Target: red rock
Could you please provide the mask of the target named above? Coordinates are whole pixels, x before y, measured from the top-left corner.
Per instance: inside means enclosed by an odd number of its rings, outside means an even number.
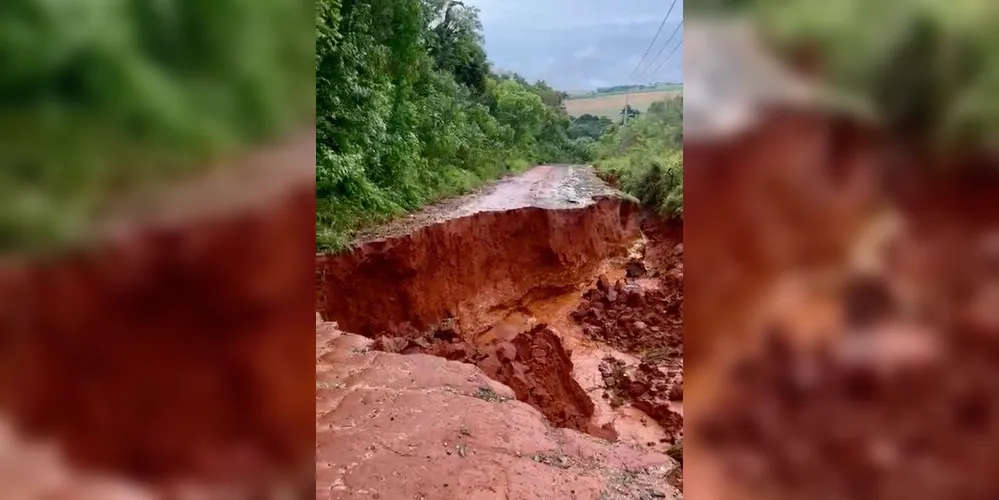
[[[626,274],[628,277],[635,278],[640,277],[645,275],[648,271],[645,265],[641,260],[637,259],[631,259],[626,265]]]
[[[636,398],[648,392],[649,388],[645,384],[636,381],[628,385],[627,392],[632,398]]]
[[[606,275],[600,275],[597,281],[596,285],[596,289],[602,292],[606,292],[611,289],[610,282]]]

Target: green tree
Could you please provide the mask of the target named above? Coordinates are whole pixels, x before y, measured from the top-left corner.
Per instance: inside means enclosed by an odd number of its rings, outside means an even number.
[[[647,112],[630,120],[625,125],[609,127],[599,140],[586,146],[596,158],[596,164],[599,169],[612,173],[619,181],[622,189],[637,197],[642,203],[667,217],[683,217],[683,156],[682,151],[683,107],[682,96],[652,104]]]
[[[561,104],[565,96],[542,83],[531,85],[515,74],[493,75],[485,56],[477,10],[460,2],[440,0],[319,0],[316,11],[317,201],[317,245],[324,250],[342,248],[357,228],[418,207],[438,198],[467,191],[482,182],[537,161],[574,161],[586,155],[567,135],[569,120]]]

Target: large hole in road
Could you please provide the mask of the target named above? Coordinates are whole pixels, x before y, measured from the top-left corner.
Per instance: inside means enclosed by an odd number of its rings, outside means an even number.
[[[400,354],[428,354],[478,366],[488,376],[511,387],[519,399],[540,411],[552,425],[576,430],[614,441],[622,430],[641,444],[668,449],[679,437],[682,430],[682,277],[680,229],[639,213],[638,207],[623,198],[607,197],[576,209],[527,208],[475,214],[420,227],[409,233],[361,244],[347,253],[319,257],[317,269],[318,309],[325,319],[338,322],[341,329],[375,339],[374,349]]]

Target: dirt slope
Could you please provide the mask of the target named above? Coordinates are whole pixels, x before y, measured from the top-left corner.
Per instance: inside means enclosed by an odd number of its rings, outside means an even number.
[[[678,271],[660,264],[674,259],[673,243],[668,251],[654,250],[646,267],[636,205],[598,179],[590,168],[542,166],[466,197],[446,201],[428,210],[370,233],[350,252],[317,258],[318,311],[347,330],[364,336],[342,334],[330,324],[319,326],[317,405],[317,490],[320,498],[647,498],[677,498],[680,472],[678,462],[665,454],[681,432],[682,416],[661,393],[661,381],[651,380],[647,396],[613,408],[605,398],[608,389],[600,375],[601,358],[610,354],[637,366],[635,355],[618,351],[623,347],[586,332],[571,316],[581,306],[585,292],[605,273],[615,279],[644,269],[648,276],[640,286],[654,288],[660,273]],[[650,300],[635,307],[652,312],[659,302]],[[676,325],[679,310],[667,313]]]
[[[476,330],[496,320],[490,313],[538,288],[567,288],[594,270],[606,256],[622,252],[637,233],[636,205],[624,199],[596,177],[590,168],[542,166],[497,184],[480,193],[441,204],[416,215],[391,224],[364,239],[354,250],[340,254],[318,256],[316,265],[318,297],[317,310],[339,322],[346,329],[371,338],[407,322],[421,331],[448,318],[461,318],[466,331]]]

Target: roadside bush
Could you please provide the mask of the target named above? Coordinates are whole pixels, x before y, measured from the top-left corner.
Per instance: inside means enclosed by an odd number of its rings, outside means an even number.
[[[597,168],[613,175],[618,181],[622,190],[634,196],[646,206],[668,218],[683,218],[683,155],[682,151],[683,135],[682,96],[668,100],[654,103],[647,112],[623,125],[612,130],[591,146],[591,152],[597,158],[596,163]]]

